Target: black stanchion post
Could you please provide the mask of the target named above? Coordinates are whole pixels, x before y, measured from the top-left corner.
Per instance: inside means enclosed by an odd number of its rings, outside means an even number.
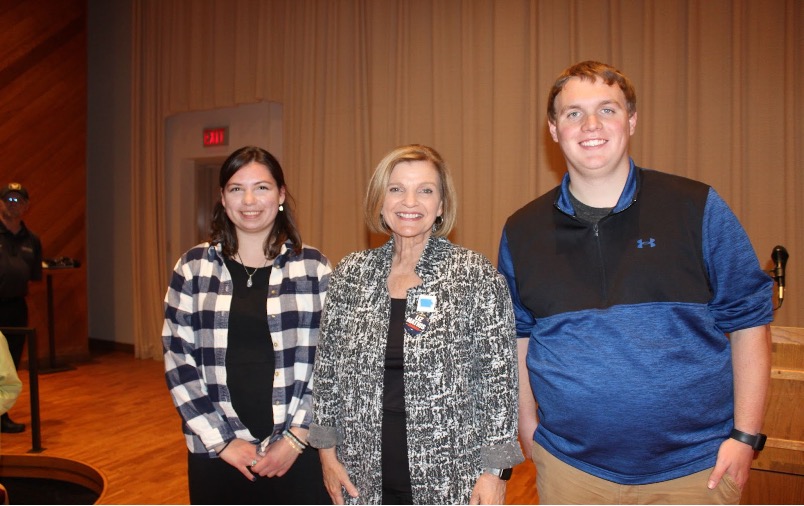
[[[45,450],[41,445],[41,427],[38,377],[39,373],[38,360],[38,346],[36,332],[35,328],[25,327],[0,327],[0,331],[5,335],[23,335],[27,342],[28,346],[29,393],[31,417],[31,429],[32,447],[28,453],[40,453]]]
[[[28,340],[29,376],[29,382],[31,413],[31,427],[32,447],[29,453],[39,453],[45,450],[41,445],[41,424],[39,404],[38,365],[38,346],[36,332],[35,328],[27,328],[26,333]]]

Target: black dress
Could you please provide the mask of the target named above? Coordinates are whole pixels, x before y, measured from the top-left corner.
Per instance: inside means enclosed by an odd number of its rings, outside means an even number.
[[[266,306],[270,266],[257,269],[252,278],[252,287],[246,287],[248,277],[242,264],[226,259],[226,265],[232,276],[233,293],[229,319],[226,359],[227,383],[233,407],[244,424],[255,437],[262,440],[272,434],[274,427],[272,407],[272,381],[275,369],[275,357],[267,321]],[[259,477],[252,483],[239,471],[221,459],[190,453],[188,459],[188,470],[191,504],[331,504],[330,498],[324,487],[320,462],[316,448],[308,447],[283,477]]]

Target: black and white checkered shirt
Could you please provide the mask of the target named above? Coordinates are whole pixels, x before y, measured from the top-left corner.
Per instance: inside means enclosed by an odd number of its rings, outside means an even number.
[[[227,374],[225,363],[228,334],[228,321],[233,291],[231,274],[226,267],[220,245],[215,246],[205,243],[188,250],[177,262],[165,297],[165,317],[162,334],[167,384],[181,418],[188,448],[192,453],[214,455],[213,447],[235,438],[257,441],[241,421],[233,408],[226,382]],[[275,353],[276,371],[273,380],[273,402],[274,430],[271,439],[279,438],[283,430],[292,426],[307,428],[312,420],[311,382],[321,314],[331,271],[327,258],[315,248],[304,246],[300,255],[293,255],[285,244],[273,264],[269,280],[269,290],[266,308],[268,323]]]

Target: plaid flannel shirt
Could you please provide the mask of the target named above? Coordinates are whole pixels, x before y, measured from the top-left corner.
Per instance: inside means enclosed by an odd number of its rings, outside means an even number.
[[[183,421],[182,425],[188,449],[193,453],[216,456],[213,447],[236,438],[258,442],[234,412],[226,382],[227,373],[225,363],[228,334],[228,320],[232,297],[232,278],[224,262],[221,247],[203,243],[189,250],[177,262],[164,300],[165,316],[162,334],[166,379],[173,401]],[[300,255],[293,255],[285,244],[273,264],[269,280],[269,294],[267,300],[267,318],[275,352],[276,367],[273,382],[273,403],[274,431],[270,440],[279,439],[283,430],[292,426],[307,428],[312,420],[312,375],[321,314],[331,271],[327,258],[316,249],[304,245]]]

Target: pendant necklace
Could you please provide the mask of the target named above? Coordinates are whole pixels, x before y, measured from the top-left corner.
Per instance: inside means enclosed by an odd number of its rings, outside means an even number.
[[[248,268],[246,267],[238,251],[236,254],[248,277],[246,285],[249,288],[253,286],[252,276],[258,271],[260,267],[254,268],[253,272],[249,273]],[[263,267],[268,264],[268,260],[266,257],[265,263]]]

